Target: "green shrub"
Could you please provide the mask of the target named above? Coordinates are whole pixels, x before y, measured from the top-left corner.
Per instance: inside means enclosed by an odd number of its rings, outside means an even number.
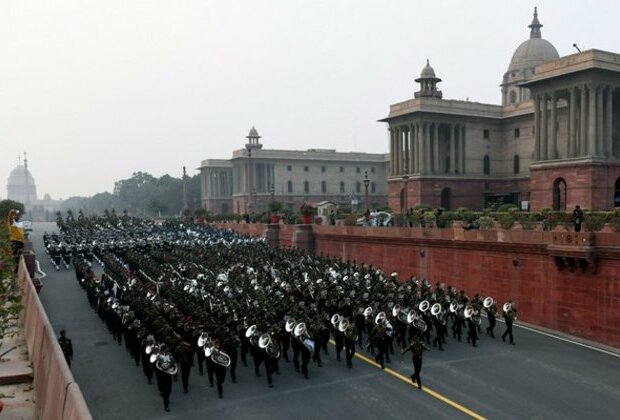
[[[478,220],[480,229],[491,229],[494,227],[495,223],[494,219],[492,217],[488,216],[481,216]]]
[[[538,214],[532,213],[522,213],[518,216],[518,220],[524,230],[530,230],[534,229],[537,219]]]
[[[425,211],[423,215],[424,227],[433,227],[435,224],[436,220],[436,216],[434,212],[432,211]]]
[[[507,212],[499,213],[497,217],[497,220],[500,225],[501,229],[511,229],[515,222],[517,221],[518,217],[517,213],[514,211],[511,211]]]
[[[498,207],[497,210],[498,213],[507,212],[511,210],[513,210],[518,211],[519,209],[517,205],[510,203],[506,204],[503,204]]]
[[[598,213],[598,214],[589,213],[589,214],[584,215],[584,220],[583,222],[588,232],[596,232],[601,230],[606,222],[608,218],[605,214]]]

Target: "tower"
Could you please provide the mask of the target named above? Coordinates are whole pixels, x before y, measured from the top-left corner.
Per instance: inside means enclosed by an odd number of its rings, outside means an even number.
[[[414,94],[414,98],[425,97],[434,97],[440,99],[442,98],[442,92],[438,90],[436,84],[442,80],[440,78],[436,77],[434,69],[430,65],[428,58],[426,65],[422,70],[421,74],[419,78],[415,79],[415,82],[420,83],[420,90]]]

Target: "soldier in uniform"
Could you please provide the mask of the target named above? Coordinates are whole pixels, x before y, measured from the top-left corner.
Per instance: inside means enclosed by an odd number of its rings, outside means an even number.
[[[411,376],[411,381],[415,384],[416,380],[420,391],[422,388],[420,374],[422,366],[422,356],[424,351],[427,351],[431,349],[421,340],[420,335],[416,335],[413,342],[402,352],[403,356],[406,352],[410,351],[412,352],[412,356],[414,368],[414,372]]]
[[[73,358],[73,351],[71,339],[66,336],[66,332],[63,328],[60,332],[60,336],[58,340],[59,344],[64,355],[67,363],[70,368],[71,366],[71,362]]]

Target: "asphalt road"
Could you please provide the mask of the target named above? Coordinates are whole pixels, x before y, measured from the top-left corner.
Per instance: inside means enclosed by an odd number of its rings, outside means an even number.
[[[620,406],[620,357],[608,354],[517,327],[515,331],[515,347],[499,339],[504,326],[498,322],[495,340],[483,333],[477,349],[449,337],[445,352],[433,350],[425,354],[422,375],[424,390],[420,391],[407,380],[413,369],[410,356],[394,355],[385,372],[360,358],[355,358],[353,369],[346,369],[346,362],[337,362],[333,353],[323,357],[323,368],[311,364],[309,381],[294,371],[292,364],[280,362],[281,375],[274,377],[274,388],[268,388],[265,376],[255,378],[252,367],[238,366],[238,384],[232,384],[228,376],[224,386],[224,399],[218,399],[216,390],[209,387],[207,377],[198,376],[196,369],[192,370],[189,394],[183,394],[180,381],[173,383],[170,414],[165,412],[155,384],[149,386],[140,366],[136,367],[123,345],[118,345],[89,305],[84,291],[77,283],[73,270],[55,271],[43,250],[41,235],[55,230],[54,224],[34,224],[33,242],[42,270],[47,273],[40,296],[55,330],[66,329],[74,347],[73,372],[95,419],[197,419],[212,418],[251,419],[411,419],[448,418],[453,419],[473,417],[516,419],[618,418]]]

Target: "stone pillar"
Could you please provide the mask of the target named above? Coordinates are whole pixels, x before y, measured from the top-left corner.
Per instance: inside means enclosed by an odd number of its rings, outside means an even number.
[[[402,174],[403,166],[403,160],[402,139],[402,132],[400,127],[396,127],[396,137],[397,159],[397,175],[398,175]]]
[[[461,156],[461,173],[464,174],[466,173],[466,127],[464,124],[461,128],[461,146],[462,152],[460,158]]]
[[[425,173],[429,173],[432,171],[431,158],[431,123],[429,122],[424,123],[423,135],[424,155],[424,169]]]
[[[461,151],[460,144],[460,136],[459,138],[460,127],[457,123],[453,127],[453,131],[452,135],[453,135],[455,141],[454,146],[455,151],[454,149],[455,154],[454,159],[454,173],[461,173],[460,162],[460,155]]]
[[[551,131],[550,140],[548,146],[548,159],[557,159],[557,98],[555,92],[552,92],[550,96],[551,104],[551,114],[550,118],[551,126]]]
[[[280,226],[279,224],[275,224],[271,223],[266,225],[265,236],[266,239],[269,245],[273,247],[279,247]]]
[[[395,171],[394,170],[395,161],[394,144],[394,131],[392,127],[390,127],[389,129],[388,127],[389,133],[389,139],[390,161],[390,175],[393,176]]]
[[[456,129],[453,130],[451,125],[450,128],[450,132],[449,130],[450,136],[450,173],[456,173],[456,139],[455,137]]]
[[[587,156],[587,130],[588,126],[587,107],[587,86],[583,84],[580,88],[580,95],[581,93],[580,102],[580,133],[579,152],[579,156]]]
[[[606,148],[605,143],[603,119],[604,115],[603,109],[604,103],[603,99],[604,93],[604,88],[600,84],[597,88],[597,95],[596,118],[597,125],[596,148],[596,152],[597,156],[605,156],[606,152]]]
[[[614,88],[611,86],[607,86],[606,90],[607,92],[606,100],[605,133],[606,156],[611,157],[614,155],[613,150],[613,92]]]
[[[567,153],[569,158],[576,156],[576,147],[577,149],[576,139],[576,88],[572,86],[569,90],[569,104],[568,137],[568,146]]]
[[[403,174],[407,173],[411,170],[410,155],[409,141],[410,135],[410,131],[403,129],[403,152],[404,156],[403,163]]]
[[[588,86],[589,95],[588,114],[588,127],[587,150],[587,155],[592,156],[596,156],[596,85],[590,83]]]
[[[422,123],[416,123],[416,146],[417,172],[422,174],[423,160],[424,156],[423,156],[422,133],[423,127]]]
[[[534,99],[535,123],[535,132],[534,161],[541,160],[541,122],[540,99],[540,95],[536,95]]]
[[[315,249],[315,240],[313,232],[313,224],[298,224],[294,226],[292,245],[293,247],[305,250],[312,254],[314,253]]]
[[[433,127],[433,152],[434,150],[433,159],[433,173],[439,173],[439,165],[440,161],[439,156],[439,124],[434,122]]]
[[[547,107],[547,96],[544,92],[541,97],[541,153],[540,160],[548,160],[548,150],[547,141],[548,127],[547,114],[548,110]]]
[[[409,135],[408,139],[409,151],[409,173],[413,174],[415,171],[415,132],[414,128],[415,128],[414,124],[409,124]]]

